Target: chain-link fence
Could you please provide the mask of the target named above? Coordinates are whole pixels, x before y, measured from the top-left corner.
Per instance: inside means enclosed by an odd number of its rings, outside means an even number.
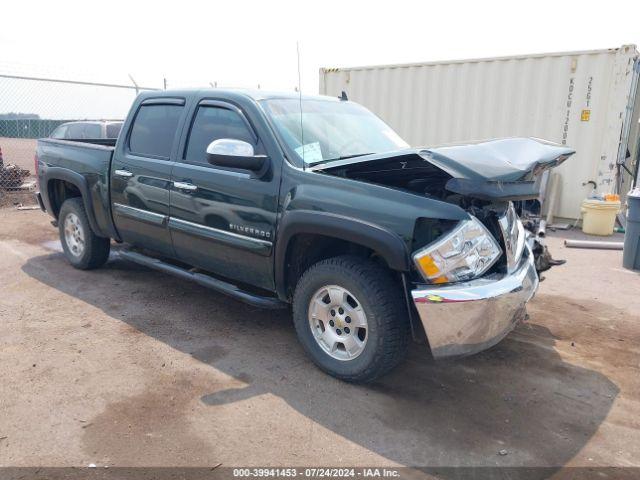
[[[94,73],[78,71],[73,73],[60,68],[7,63],[0,61],[0,206],[13,203],[6,200],[11,194],[35,192],[34,161],[37,139],[47,137],[80,139],[85,138],[112,138],[118,134],[120,123],[126,116],[135,97],[142,91],[167,89],[167,80],[159,76],[150,82],[155,85],[140,86],[129,75],[117,75],[112,72]],[[176,78],[170,81],[169,88],[204,87],[218,87],[218,82],[210,79]],[[260,88],[259,84],[245,84],[232,87]],[[112,79],[107,81],[102,81],[108,76]]]
[[[52,136],[56,138],[109,138],[117,136],[121,120],[125,117],[138,92],[152,88],[121,84],[29,76],[0,71],[0,197],[6,197],[14,193],[35,192],[34,161],[37,139]]]

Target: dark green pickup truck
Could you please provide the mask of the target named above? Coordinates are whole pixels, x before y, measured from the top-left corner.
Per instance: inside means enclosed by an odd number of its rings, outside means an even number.
[[[72,265],[83,270],[102,266],[108,259],[112,242],[122,243],[116,254],[132,261],[191,280],[259,307],[278,308],[293,304],[293,320],[301,343],[320,369],[347,381],[370,381],[402,361],[410,338],[428,344],[435,358],[472,354],[499,342],[525,314],[525,305],[537,288],[538,243],[525,231],[518,215],[521,202],[538,197],[538,173],[562,162],[574,152],[569,148],[534,139],[513,138],[459,146],[411,149],[392,129],[360,105],[340,98],[211,89],[207,90],[150,92],[137,97],[117,139],[75,140],[42,139],[38,142],[36,163],[41,207],[54,217],[66,256]]]

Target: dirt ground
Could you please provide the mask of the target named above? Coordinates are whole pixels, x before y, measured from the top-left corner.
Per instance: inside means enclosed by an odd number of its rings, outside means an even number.
[[[195,285],[113,258],[104,268],[89,272],[74,270],[64,261],[51,220],[41,212],[0,209],[0,466],[104,466],[314,465],[355,466],[640,466],[640,275],[621,268],[621,251],[565,250],[559,232],[548,241],[556,258],[566,258],[568,263],[549,272],[530,308],[530,319],[494,348],[473,357],[445,363],[433,363],[425,346],[413,345],[408,362],[371,386],[353,386],[328,377],[313,366],[297,343],[289,312],[263,312]]]

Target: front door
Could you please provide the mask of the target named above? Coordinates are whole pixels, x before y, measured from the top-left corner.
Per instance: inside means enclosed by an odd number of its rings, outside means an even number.
[[[173,185],[169,225],[176,254],[180,260],[224,277],[268,289],[274,290],[272,251],[275,232],[279,178],[272,169],[259,179],[246,171],[215,167],[207,162],[206,148],[212,141],[224,138],[236,139],[251,143],[257,154],[265,153],[263,145],[241,110],[237,106],[218,101],[204,100],[196,107],[181,157],[175,164],[172,177]]]
[[[111,178],[112,203],[114,223],[123,241],[150,249],[160,253],[172,256],[173,252],[168,224],[171,184],[171,172],[175,158],[174,147],[177,148],[177,138],[182,115],[185,108],[183,99],[159,98],[145,100],[139,106],[126,139],[115,153],[112,163]]]

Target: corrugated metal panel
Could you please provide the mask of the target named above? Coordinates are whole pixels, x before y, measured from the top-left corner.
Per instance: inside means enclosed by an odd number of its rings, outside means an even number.
[[[632,81],[633,63],[639,55],[634,45],[618,49],[419,64],[332,69],[320,69],[320,94],[339,95],[342,90],[346,91],[350,99],[366,106],[392,126],[404,139],[414,146],[436,145],[511,136],[534,136],[569,145],[579,153],[557,170],[561,176],[561,194],[556,215],[567,218],[578,218],[580,204],[591,189],[585,182],[592,180],[598,183],[599,191],[611,191],[613,187],[613,166],[616,160],[624,116]],[[589,111],[588,121],[582,115],[584,109]]]

